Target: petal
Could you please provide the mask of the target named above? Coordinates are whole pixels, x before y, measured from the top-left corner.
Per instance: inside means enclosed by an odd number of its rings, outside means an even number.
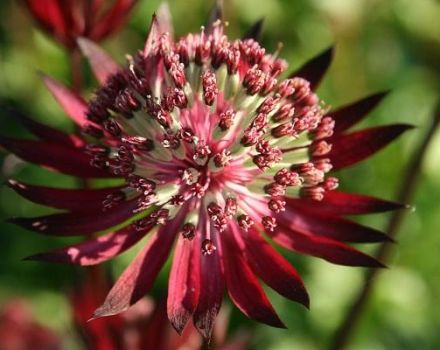
[[[81,150],[72,148],[73,147],[43,141],[23,140],[13,139],[0,136],[0,145],[20,158],[26,161],[39,165],[70,175],[81,177],[91,177],[106,178],[115,177],[111,173],[91,166],[90,163],[90,156]]]
[[[264,18],[262,18],[257,21],[251,26],[243,37],[243,39],[253,39],[257,41],[259,41],[261,38],[261,34],[264,21]]]
[[[173,31],[172,17],[169,6],[167,2],[161,2],[161,3],[157,11],[157,15],[158,21],[160,25],[160,31],[164,33],[164,32],[168,32],[171,39],[173,36]]]
[[[246,253],[249,263],[253,271],[268,285],[286,298],[299,302],[308,308],[309,306],[309,298],[307,292],[299,275],[289,262],[285,259],[261,237],[259,233],[255,229],[251,229],[245,237]]]
[[[336,137],[332,137],[329,142],[332,144],[332,148],[330,152],[326,154],[326,158],[330,158],[334,171],[357,163],[362,160],[369,157],[383,148],[399,136],[404,132],[414,127],[404,124],[396,124],[394,125],[376,127],[363,130],[346,135],[337,135]]]
[[[119,30],[122,26],[127,20],[132,9],[136,3],[136,0],[116,0],[108,12],[103,16],[99,18],[95,18],[90,36],[93,40],[98,41]]]
[[[334,111],[330,112],[328,115],[334,119],[335,123],[334,134],[338,134],[348,129],[360,121],[365,117],[381,102],[383,98],[387,96],[389,92],[385,90],[385,92],[376,93],[360,100],[345,106],[343,106]]]
[[[162,32],[161,31],[161,26],[159,25],[157,16],[154,14],[152,18],[148,33],[144,48],[144,56],[147,57],[154,53],[153,52],[154,43],[158,41]]]
[[[42,77],[43,81],[49,90],[60,105],[69,117],[77,124],[81,127],[86,124],[90,123],[87,119],[86,115],[87,109],[87,105],[85,101],[78,95],[60,83],[53,79],[47,76],[43,75]]]
[[[196,234],[196,237],[191,241],[179,236],[174,255],[172,268],[170,272],[168,288],[167,311],[168,317],[175,330],[181,335],[188,321],[196,309],[198,302],[200,290],[200,256],[201,254],[199,234]]]
[[[138,204],[136,199],[121,203],[114,208],[104,212],[100,209],[83,213],[79,212],[74,212],[55,214],[32,218],[16,218],[8,219],[8,222],[18,225],[29,230],[49,235],[70,236],[81,235],[85,235],[107,229],[123,222],[133,216],[133,210],[137,208]]]
[[[120,69],[120,67],[106,52],[93,42],[85,38],[80,38],[77,40],[80,48],[82,52],[87,58],[89,62],[93,72],[96,78],[101,85],[104,85],[107,81],[109,77],[117,73]]]
[[[226,283],[230,298],[237,307],[248,317],[271,326],[281,328],[285,328],[285,326],[279,318],[268,299],[256,277],[243,257],[244,252],[239,249],[233,237],[232,232],[225,231],[222,235],[221,240],[222,250],[221,248],[222,259],[225,275]],[[230,229],[235,229],[234,226],[231,225]]]
[[[201,269],[200,284],[202,287],[200,290],[199,302],[193,317],[195,326],[205,339],[210,339],[213,329],[215,320],[219,312],[222,303],[225,285],[224,277],[221,265],[219,253],[210,255],[201,256]],[[212,239],[215,246],[219,246],[216,235],[212,235]],[[210,230],[210,224],[207,220],[206,230]]]
[[[40,186],[36,186],[14,180],[8,180],[8,186],[10,187],[16,192],[25,198],[36,203],[60,209],[66,209],[76,211],[85,211],[102,208],[102,201],[109,195],[123,188],[124,187],[114,187],[98,189],[63,189]]]
[[[48,126],[28,117],[16,109],[10,108],[9,111],[12,116],[20,121],[21,124],[36,136],[46,141],[47,141],[64,145],[69,145],[75,147],[79,147],[83,145],[83,141],[79,139],[76,135],[70,135]]]
[[[288,228],[283,227],[280,225],[275,231],[269,234],[275,242],[284,247],[299,253],[318,257],[333,263],[336,264],[350,266],[377,267],[385,267],[380,262],[373,258],[343,243],[324,237],[301,233]]]
[[[122,253],[130,248],[146,235],[150,231],[152,227],[147,228],[142,231],[136,230],[132,224],[120,230],[103,235],[99,237],[82,242],[78,244],[48,252],[29,256],[24,260],[35,260],[56,263],[74,264],[84,266],[96,265],[108,260]]]
[[[334,48],[330,47],[306,63],[299,69],[295,72],[289,75],[289,78],[296,77],[300,77],[305,79],[309,81],[311,85],[312,90],[315,90],[318,86],[323,77],[327,70],[332,60]]]
[[[349,220],[334,216],[323,214],[318,210],[307,210],[307,208],[302,206],[288,206],[285,212],[277,216],[277,221],[282,221],[285,225],[301,232],[308,232],[317,235],[326,237],[340,241],[362,243],[375,242],[392,241],[392,239],[382,232],[359,224]]]
[[[302,206],[309,211],[319,212],[320,214],[324,214],[340,216],[345,215],[354,215],[374,213],[389,211],[404,208],[405,206],[399,203],[384,200],[373,197],[357,194],[348,193],[336,191],[327,191],[322,201],[292,198],[286,197],[287,204],[297,208]]]
[[[183,208],[176,218],[170,221],[155,234],[150,240],[145,248],[144,247],[119,278],[107,296],[103,304],[94,313],[92,319],[117,314],[127,309],[145,295],[151,287],[159,272],[166,260],[169,254],[177,231],[183,220],[182,213],[185,214]]]

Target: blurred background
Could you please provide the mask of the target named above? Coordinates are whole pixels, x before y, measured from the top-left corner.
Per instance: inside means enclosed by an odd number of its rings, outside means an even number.
[[[440,86],[440,2],[433,0],[278,0],[265,1],[245,0],[225,0],[225,19],[229,21],[228,36],[240,37],[254,21],[264,17],[263,45],[270,51],[276,49],[279,42],[284,44],[281,54],[293,69],[331,45],[337,47],[334,60],[318,92],[325,103],[336,107],[378,91],[391,90],[390,94],[361,126],[381,125],[397,122],[413,124],[417,127],[371,159],[340,173],[341,187],[345,190],[395,199],[408,162],[431,124]],[[416,194],[395,245],[388,269],[381,272],[366,311],[348,349],[440,349],[440,175],[440,132],[437,132],[425,156]],[[36,216],[49,210],[22,199],[6,186],[1,186],[0,193],[0,308],[12,298],[21,297],[28,299],[37,322],[62,335],[65,349],[83,349],[72,326],[70,305],[64,294],[80,281],[82,268],[21,261],[23,257],[76,241],[47,237],[26,231],[4,222],[10,216]],[[229,329],[246,329],[254,334],[250,349],[326,349],[362,281],[364,270],[335,266],[318,259],[302,257],[283,251],[301,272],[311,297],[311,311],[307,310],[268,291],[271,300],[289,330],[273,329],[248,320],[233,308]],[[66,51],[38,28],[21,1],[0,0],[0,100],[17,105],[32,117],[57,128],[69,130],[73,127],[38,78],[40,71],[70,84],[69,60]],[[159,5],[159,0],[139,0],[123,30],[101,43],[120,63],[124,61],[125,53],[132,53],[142,46],[152,13]],[[35,184],[73,187],[78,186],[74,179],[56,174],[22,162],[0,150],[0,177],[2,181],[12,177]],[[199,30],[210,10],[211,2],[199,0],[168,0],[177,35]],[[0,112],[0,134],[25,137],[29,135],[1,107]],[[113,276],[119,273],[135,253],[131,250],[106,266]],[[379,214],[362,218],[364,224],[383,229],[391,214]],[[152,295],[160,296],[166,287],[166,266],[154,288]],[[95,84],[91,77],[86,82],[87,91],[92,92]],[[376,247],[364,247],[369,252]],[[85,64],[86,75],[91,76]]]

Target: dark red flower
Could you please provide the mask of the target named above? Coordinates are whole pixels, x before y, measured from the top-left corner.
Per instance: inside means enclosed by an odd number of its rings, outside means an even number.
[[[125,313],[89,322],[90,316],[100,304],[105,296],[107,289],[98,288],[92,283],[86,283],[78,290],[72,294],[71,303],[75,325],[87,349],[92,350],[143,350],[147,349],[162,350],[174,350],[178,349],[197,350],[202,348],[203,339],[194,326],[190,324],[179,337],[168,321],[165,302],[155,302],[151,297],[143,298]],[[250,336],[247,332],[239,331],[232,337],[227,339],[226,332],[228,325],[228,313],[226,309],[222,309],[219,315],[219,319],[214,330],[211,345],[213,349],[223,350],[243,350],[249,347]]]
[[[383,233],[343,217],[402,208],[399,204],[367,196],[337,191],[338,181],[331,172],[359,162],[381,149],[410,127],[400,124],[349,132],[349,128],[364,117],[386,94],[378,94],[331,112],[314,92],[330,62],[333,50],[328,50],[285,79],[279,75],[287,69],[287,63],[275,54],[267,53],[255,39],[259,26],[255,26],[243,40],[229,40],[220,21],[215,21],[197,33],[173,41],[170,23],[154,16],[144,50],[129,59],[127,67],[119,67],[95,45],[84,39],[80,44],[102,86],[89,103],[52,79],[45,76],[45,83],[66,112],[84,131],[84,138],[65,134],[22,117],[24,124],[43,140],[19,140],[1,137],[0,144],[23,159],[68,174],[83,177],[116,177],[122,179],[119,186],[96,189],[70,190],[36,186],[11,180],[10,187],[30,200],[66,211],[38,218],[18,218],[11,221],[28,229],[49,235],[85,235],[105,230],[110,232],[93,239],[51,252],[33,256],[28,259],[85,265],[94,265],[110,259],[130,248],[149,233],[151,238],[112,288],[103,305],[95,311],[94,318],[117,314],[127,309],[148,292],[176,242],[168,289],[168,316],[177,331],[182,332],[190,317],[204,337],[209,337],[226,289],[236,306],[249,317],[276,327],[284,327],[263,291],[260,280],[285,297],[308,306],[309,298],[299,275],[286,259],[266,240],[266,236],[279,245],[299,253],[319,257],[337,264],[355,266],[380,267],[382,263],[352,247],[349,243],[382,242],[390,239]],[[122,228],[111,229],[123,223]]]
[[[128,18],[131,11],[137,0],[115,0],[111,1],[93,0],[26,0],[25,2],[32,15],[44,31],[55,38],[58,42],[71,49],[75,47],[77,38],[82,37],[88,38],[97,42],[102,40],[119,30]]]
[[[22,350],[26,349],[45,350],[58,350],[62,348],[62,339],[55,331],[43,326],[36,321],[31,311],[31,307],[26,300],[19,298],[15,298],[10,300],[0,308],[0,348],[3,350]]]

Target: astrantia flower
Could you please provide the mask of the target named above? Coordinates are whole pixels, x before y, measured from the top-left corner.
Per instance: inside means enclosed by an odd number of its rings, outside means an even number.
[[[37,21],[43,30],[55,38],[58,42],[71,49],[76,47],[76,39],[80,37],[86,37],[96,41],[102,40],[120,29],[127,19],[137,0],[118,0],[110,1],[110,7],[108,1],[94,0],[70,0],[66,1],[60,0],[26,0],[25,3],[33,16]]]
[[[35,256],[30,259],[85,265],[99,264],[125,251],[149,234],[149,241],[119,278],[94,317],[116,314],[128,308],[148,292],[176,241],[168,289],[168,316],[175,328],[181,333],[190,317],[203,336],[209,337],[226,289],[235,305],[249,317],[276,327],[284,327],[263,291],[260,280],[287,298],[309,306],[308,295],[296,270],[267,242],[266,237],[281,246],[302,254],[311,255],[342,265],[378,267],[381,263],[346,244],[353,242],[377,242],[389,239],[382,233],[349,220],[342,216],[384,211],[399,208],[398,204],[366,196],[337,191],[338,181],[328,173],[359,162],[379,150],[407,129],[408,125],[392,125],[348,133],[347,129],[363,118],[385,95],[377,94],[331,113],[314,91],[330,62],[331,49],[290,75],[285,73],[288,65],[277,53],[269,54],[256,40],[258,30],[255,26],[243,40],[232,40],[227,37],[221,22],[217,21],[198,32],[173,41],[169,23],[154,17],[144,49],[129,59],[127,67],[121,68],[92,43],[82,40],[81,45],[98,79],[103,85],[89,103],[50,78],[45,78],[46,84],[66,111],[84,130],[85,140],[73,135],[66,135],[27,119],[21,118],[43,141],[16,140],[1,137],[0,144],[24,159],[69,174],[82,177],[117,177],[125,180],[118,186],[109,188],[69,190],[40,187],[11,181],[10,186],[26,198],[68,212],[35,218],[19,218],[12,221],[26,228],[48,235],[85,235],[113,228],[111,232],[75,245]]]

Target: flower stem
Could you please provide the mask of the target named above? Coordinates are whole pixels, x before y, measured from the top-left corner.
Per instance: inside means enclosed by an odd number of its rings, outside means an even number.
[[[330,350],[342,350],[346,348],[362,316],[380,270],[378,269],[369,269],[365,275],[363,284],[358,294],[355,298],[348,312],[337,330],[333,339],[329,347]],[[435,133],[440,122],[440,101],[436,108],[432,124],[410,162],[408,166],[408,170],[400,188],[398,199],[400,203],[406,203],[411,202],[418,184],[418,179],[424,156]],[[397,235],[404,221],[407,211],[405,210],[397,210],[391,217],[386,230],[389,236],[393,238]],[[381,262],[386,263],[392,251],[393,245],[384,243],[380,247],[375,256]]]

